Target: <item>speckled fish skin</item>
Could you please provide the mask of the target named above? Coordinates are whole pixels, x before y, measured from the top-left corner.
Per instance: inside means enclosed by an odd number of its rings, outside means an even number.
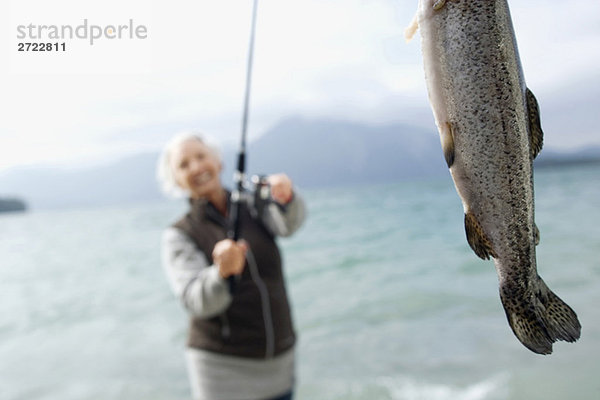
[[[429,97],[440,135],[443,151],[458,193],[462,200],[465,213],[465,227],[469,244],[478,256],[484,259],[493,257],[499,280],[500,295],[510,326],[517,337],[528,349],[540,354],[550,354],[555,340],[574,341],[579,338],[581,327],[574,311],[551,291],[538,275],[536,264],[536,242],[540,239],[534,221],[533,159],[541,149],[542,135],[536,99],[526,88],[507,2],[503,0],[420,0],[417,21],[420,32]]]

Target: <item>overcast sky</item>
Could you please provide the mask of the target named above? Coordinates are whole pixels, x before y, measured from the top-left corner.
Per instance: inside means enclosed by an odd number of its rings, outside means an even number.
[[[0,168],[46,162],[77,164],[109,159],[135,152],[159,149],[172,134],[189,128],[203,131],[224,143],[237,143],[240,129],[252,0],[93,1],[71,0],[11,0],[0,5],[1,36],[2,62],[0,66]],[[418,0],[259,0],[249,133],[251,139],[259,136],[280,119],[293,115],[345,119],[371,124],[406,122],[436,131],[424,83],[419,37],[407,44],[402,33],[414,15]],[[598,129],[600,122],[600,6],[599,0],[524,0],[510,2],[526,82],[540,102],[546,147],[567,149],[600,144]],[[84,20],[102,27],[124,24],[143,25],[148,32],[145,38],[98,39],[92,46],[84,39],[53,40],[66,43],[66,52],[18,52],[17,25],[82,25]]]

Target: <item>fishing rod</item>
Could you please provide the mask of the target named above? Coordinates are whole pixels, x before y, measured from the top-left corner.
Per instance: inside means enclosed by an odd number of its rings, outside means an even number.
[[[241,227],[240,222],[240,212],[242,201],[242,195],[244,191],[245,174],[246,166],[246,142],[249,111],[253,58],[256,21],[258,0],[254,0],[253,6],[251,28],[247,63],[244,105],[242,122],[240,148],[237,159],[237,168],[234,174],[234,188],[231,196],[230,217],[230,227],[228,233],[228,237],[235,241],[239,240]],[[229,289],[230,293],[234,293],[239,276],[232,276],[228,278]]]

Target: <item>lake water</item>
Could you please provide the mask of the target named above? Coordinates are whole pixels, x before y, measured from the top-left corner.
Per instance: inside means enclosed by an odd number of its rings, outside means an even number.
[[[541,242],[537,249],[539,272],[549,286],[577,312],[583,327],[579,343],[557,343],[551,356],[535,355],[520,344],[509,328],[498,296],[497,279],[492,261],[482,261],[473,254],[464,239],[462,207],[450,178],[382,185],[303,191],[310,213],[306,225],[292,238],[281,240],[293,310],[299,336],[297,398],[301,400],[403,399],[418,400],[600,399],[600,165],[536,170],[536,220],[541,232]],[[160,232],[184,210],[185,204],[175,202],[110,208],[49,211],[0,215],[0,400],[189,399],[189,392],[183,356],[187,317],[169,289],[160,264]]]

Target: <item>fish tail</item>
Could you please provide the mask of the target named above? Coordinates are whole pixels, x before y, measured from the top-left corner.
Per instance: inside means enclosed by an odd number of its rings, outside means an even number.
[[[536,296],[541,305],[544,310],[543,316],[548,332],[554,340],[561,340],[569,342],[574,342],[580,338],[581,326],[577,316],[573,309],[569,306],[554,293],[550,290],[542,279],[538,276],[538,289]]]
[[[500,295],[510,327],[522,344],[532,351],[539,354],[552,354],[552,343],[558,340],[573,342],[580,338],[581,326],[574,311],[548,288],[540,276],[533,286],[533,291],[528,291],[524,296],[516,295],[519,291],[511,290],[510,285],[500,286]]]

